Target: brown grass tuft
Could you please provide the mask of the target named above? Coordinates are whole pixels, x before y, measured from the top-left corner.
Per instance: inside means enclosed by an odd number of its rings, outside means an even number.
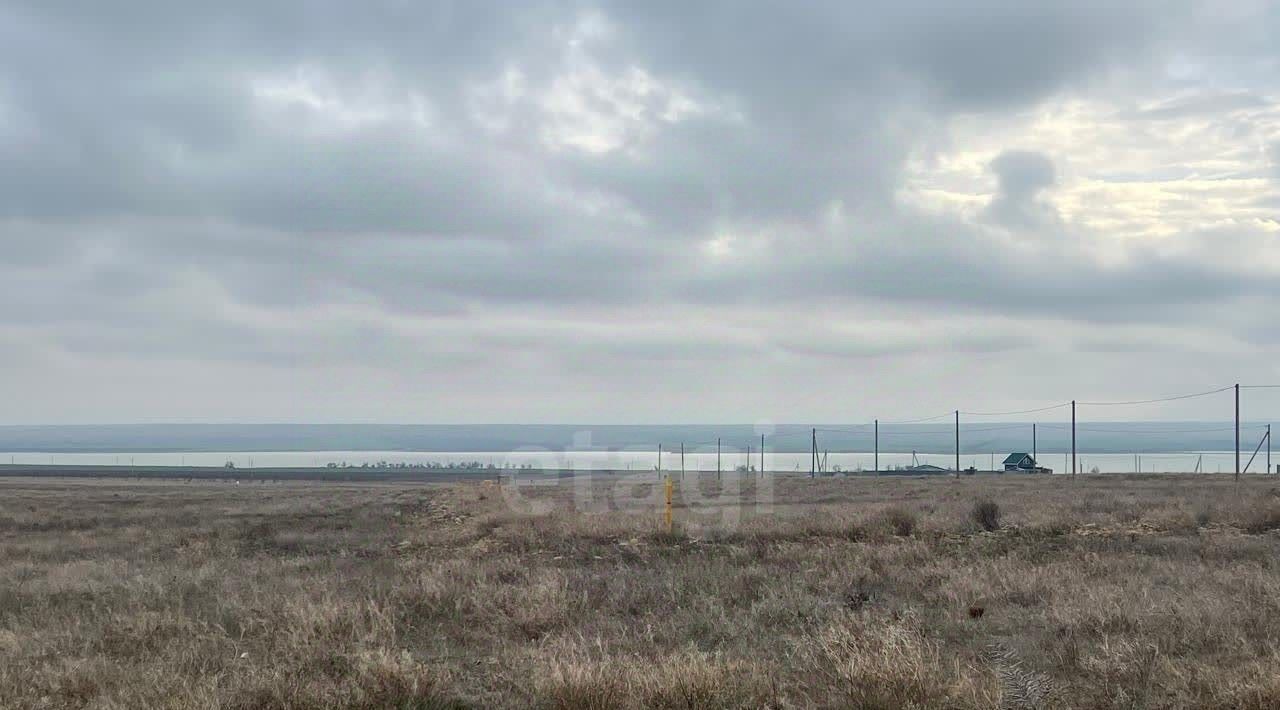
[[[926,638],[911,618],[877,619],[862,615],[852,614],[838,618],[799,645],[799,652],[812,670],[808,701],[816,705],[875,709],[957,707],[968,707],[975,697],[987,697],[991,689],[979,687],[987,679],[975,679],[956,676],[954,668],[944,663],[937,645]]]
[[[1261,534],[1280,529],[1280,504],[1268,501],[1257,505],[1246,511],[1242,524],[1243,529],[1247,532],[1253,534]]]
[[[915,529],[917,524],[916,515],[906,508],[899,506],[892,506],[881,511],[872,519],[872,527],[885,527],[894,535],[900,537],[910,537]]]
[[[705,653],[687,652],[655,659],[640,658],[596,657],[571,650],[555,653],[548,672],[536,685],[540,705],[558,710],[616,710],[660,708],[680,709],[717,708],[749,708],[766,707],[776,702],[771,685],[761,670],[743,661],[728,661]]]
[[[981,499],[976,501],[971,511],[971,518],[982,530],[990,532],[1001,529],[1001,510],[999,504],[990,499]]]

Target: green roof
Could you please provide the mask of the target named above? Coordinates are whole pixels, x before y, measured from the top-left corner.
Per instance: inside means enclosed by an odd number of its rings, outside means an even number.
[[[1011,454],[1002,462],[1006,465],[1017,465],[1021,463],[1024,458],[1031,458],[1030,454],[1023,452],[1016,452]],[[1032,462],[1034,464],[1034,458]]]

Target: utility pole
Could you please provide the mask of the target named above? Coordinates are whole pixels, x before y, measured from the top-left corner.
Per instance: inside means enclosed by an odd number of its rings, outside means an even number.
[[[874,467],[877,475],[879,475],[880,469],[878,461],[878,419],[876,419],[874,426]]]
[[[1234,385],[1235,403],[1235,480],[1238,482],[1241,470],[1240,463],[1240,384]]]
[[[1033,447],[1032,458],[1036,461],[1035,465],[1038,467],[1039,465],[1037,455],[1037,434],[1036,425],[1034,422],[1032,426],[1033,442]]]
[[[717,466],[716,470],[717,476],[717,480],[721,480],[721,440],[718,436],[717,441]]]
[[[812,434],[811,445],[811,479],[816,477],[817,462],[816,443],[816,428],[813,428],[811,434]]]
[[[1271,464],[1271,426],[1269,423],[1266,429],[1267,451],[1267,455],[1266,460],[1267,468],[1266,470],[1269,475],[1272,471]]]
[[[684,442],[681,442],[680,451],[681,480],[684,480],[685,476],[685,467]]]
[[[662,445],[661,442],[658,446],[658,450],[657,455],[658,459],[657,470],[660,477],[662,472]]]
[[[745,461],[744,472],[749,473],[751,453],[751,444],[748,444],[746,448]]]
[[[1077,472],[1077,466],[1076,459],[1077,455],[1076,432],[1076,401],[1072,400],[1072,451],[1071,455],[1072,461],[1072,473],[1073,479]]]
[[[959,410],[955,410],[955,465],[956,477],[958,478],[960,474],[960,449],[959,426]]]

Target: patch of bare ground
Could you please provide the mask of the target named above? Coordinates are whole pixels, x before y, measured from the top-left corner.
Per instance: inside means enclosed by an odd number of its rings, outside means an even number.
[[[676,483],[675,526],[661,529],[661,487],[636,479],[514,488],[490,483],[456,486],[0,481],[0,706],[8,708],[758,708],[1280,708],[1280,486],[1259,476],[1234,484],[1216,476],[943,478],[716,480],[692,477]]]

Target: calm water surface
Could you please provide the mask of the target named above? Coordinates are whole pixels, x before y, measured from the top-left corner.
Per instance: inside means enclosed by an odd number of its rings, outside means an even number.
[[[572,468],[590,470],[654,470],[658,465],[658,451],[541,451],[481,452],[325,451],[287,452],[92,453],[21,453],[0,455],[0,463],[45,465],[222,466],[230,462],[238,468],[290,467],[322,467],[332,464],[354,466],[398,465],[471,464],[501,468]],[[1080,454],[1077,459],[1083,473],[1096,469],[1103,472],[1153,472],[1208,472],[1230,472],[1234,470],[1234,452],[1194,452],[1167,454]],[[954,464],[954,454],[879,453],[880,468],[906,467],[916,463],[951,468]],[[824,469],[845,471],[874,470],[873,453],[831,453],[825,456]],[[774,471],[808,472],[811,466],[809,453],[766,453],[764,457],[764,469]],[[749,459],[746,450],[724,447],[718,459],[724,471],[747,465],[757,470],[762,466],[758,449],[751,452]],[[684,470],[711,472],[717,469],[717,453],[711,449],[686,450],[683,457]],[[987,470],[1000,467],[1006,452],[961,455],[961,466]],[[1061,452],[1040,452],[1039,463],[1057,472],[1070,472],[1070,456]],[[678,451],[663,451],[661,461],[662,469],[680,471],[683,459]],[[1266,451],[1260,452],[1248,470],[1261,473],[1266,467]],[[1249,461],[1252,450],[1242,452],[1242,466]],[[1272,463],[1280,463],[1280,450]]]

